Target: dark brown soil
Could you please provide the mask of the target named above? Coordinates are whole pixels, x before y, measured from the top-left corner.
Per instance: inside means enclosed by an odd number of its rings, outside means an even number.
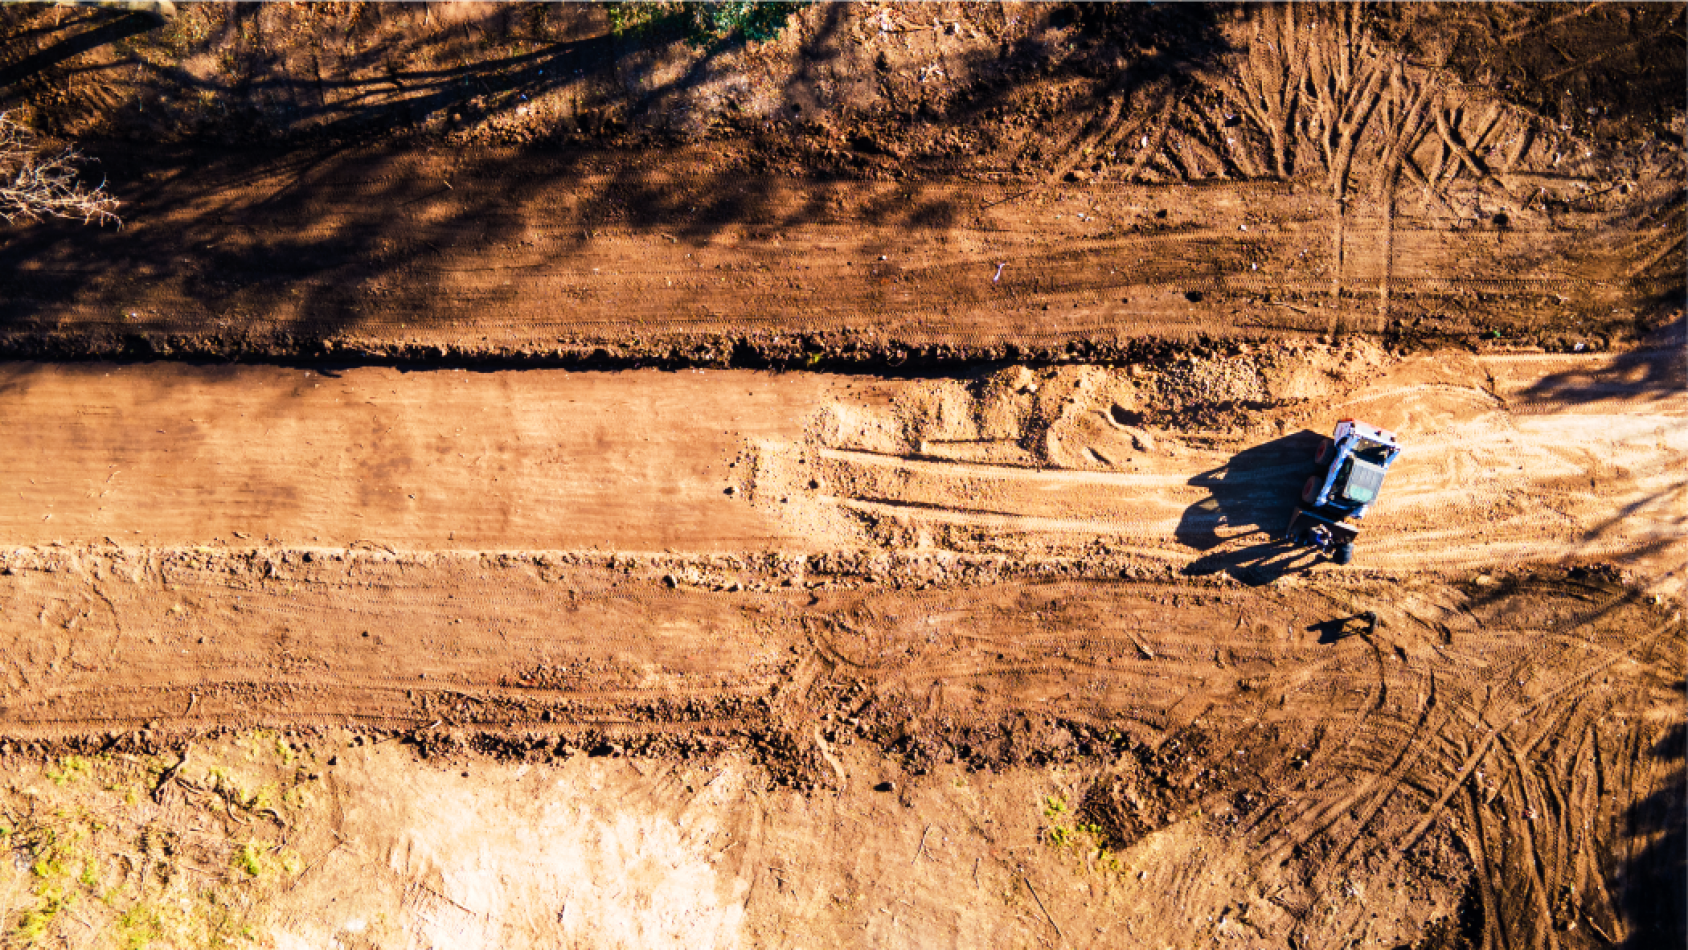
[[[0,358],[0,419],[9,459],[0,512],[0,821],[0,942],[103,937],[130,946],[225,939],[234,911],[301,946],[927,946],[1649,947],[1682,945],[1684,411],[1684,7],[1680,4],[946,4],[805,4],[766,41],[698,34],[694,9],[574,4],[181,4],[170,17],[83,6],[0,6],[0,111],[88,154],[123,207],[121,230],[50,222],[0,230]],[[1346,568],[1279,538],[1314,445],[1347,415],[1398,430],[1408,448]],[[165,933],[172,861],[184,861],[217,928]],[[227,769],[241,746],[268,771],[244,786]],[[72,869],[70,843],[115,848]]]

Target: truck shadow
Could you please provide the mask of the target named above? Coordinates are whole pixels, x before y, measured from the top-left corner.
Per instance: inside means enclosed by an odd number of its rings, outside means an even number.
[[[1243,450],[1224,465],[1193,477],[1187,484],[1208,490],[1209,496],[1186,508],[1174,533],[1180,543],[1205,553],[1183,569],[1187,576],[1205,576],[1223,572],[1244,583],[1255,586],[1266,584],[1284,575],[1305,570],[1320,561],[1320,555],[1280,539],[1292,514],[1303,482],[1314,469],[1312,457],[1324,435],[1304,429]],[[1254,541],[1240,548],[1233,543],[1244,538]]]

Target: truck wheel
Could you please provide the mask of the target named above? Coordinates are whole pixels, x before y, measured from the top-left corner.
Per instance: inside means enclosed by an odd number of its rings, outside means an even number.
[[[1339,565],[1345,565],[1351,562],[1353,555],[1353,550],[1354,546],[1352,542],[1344,542],[1336,545],[1334,550],[1333,557],[1334,562]]]
[[[1304,485],[1301,495],[1303,502],[1309,505],[1313,505],[1320,483],[1320,478],[1317,476],[1310,476]]]
[[[1329,438],[1324,438],[1316,451],[1314,458],[1316,463],[1322,465],[1326,463],[1330,457],[1330,452],[1335,442]]]

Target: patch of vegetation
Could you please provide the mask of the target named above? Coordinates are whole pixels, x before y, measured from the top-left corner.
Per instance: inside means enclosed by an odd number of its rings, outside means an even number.
[[[314,754],[267,730],[189,750],[204,765],[197,782],[179,768],[188,758],[123,755],[66,758],[17,772],[9,788],[0,789],[0,907],[0,947],[87,945],[89,927],[98,935],[90,945],[138,950],[148,947],[235,947],[260,938],[269,906],[301,873],[304,863],[298,852],[264,837],[270,827],[294,835],[315,818],[304,795]],[[132,806],[157,789],[173,797],[170,822],[138,815]],[[196,833],[182,836],[171,829],[184,823]]]
[[[232,860],[233,866],[253,879],[271,878],[281,876],[289,877],[300,873],[303,863],[299,855],[286,847],[279,847],[264,841],[253,840],[244,843],[235,851]]]
[[[264,867],[259,858],[260,852],[253,842],[247,842],[238,849],[234,857],[234,864],[252,878],[257,878],[263,875]]]
[[[791,17],[804,3],[787,0],[708,0],[704,2],[678,2],[674,0],[632,0],[605,4],[613,32],[619,35],[650,34],[666,30],[679,31],[688,44],[698,48],[732,42],[765,42],[776,38]]]
[[[1095,866],[1113,873],[1121,873],[1123,866],[1114,853],[1107,847],[1104,830],[1097,824],[1083,821],[1073,814],[1064,798],[1054,795],[1045,797],[1042,810],[1045,821],[1043,836],[1047,844],[1054,848],[1071,852],[1079,856],[1093,859]]]
[[[116,923],[117,946],[124,950],[143,950],[164,938],[164,928],[162,918],[157,910],[145,904],[136,904],[119,916]]]
[[[788,20],[802,5],[797,2],[756,2],[752,0],[721,0],[690,5],[694,26],[700,32],[719,40],[740,36],[751,42],[764,42],[775,38]]]
[[[36,890],[37,903],[24,911],[15,930],[15,936],[25,946],[34,946],[43,942],[58,915],[70,903],[70,897],[63,889],[51,884]]]
[[[87,760],[73,755],[62,757],[57,768],[47,767],[45,774],[55,785],[61,786],[72,783],[87,775],[89,768],[89,764]]]

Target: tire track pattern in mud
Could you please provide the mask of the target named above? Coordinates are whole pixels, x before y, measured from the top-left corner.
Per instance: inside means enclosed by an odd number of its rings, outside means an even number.
[[[1683,229],[1680,149],[1601,145],[1444,71],[1415,64],[1376,35],[1364,12],[1342,7],[1256,9],[1234,27],[1233,51],[1179,85],[1163,77],[1103,98],[1050,168],[1034,176],[1003,174],[1008,154],[898,182],[812,179],[718,165],[708,147],[642,148],[636,168],[624,153],[505,150],[297,152],[256,162],[249,152],[202,150],[186,165],[111,155],[106,170],[129,204],[129,225],[115,235],[47,225],[0,240],[0,349],[14,356],[201,355],[436,360],[756,362],[953,362],[1015,355],[1119,357],[1140,340],[1309,337],[1346,331],[1411,339],[1496,333],[1558,346],[1597,342],[1654,325],[1678,305]]]
[[[1357,416],[1400,433],[1408,451],[1394,468],[1382,500],[1363,524],[1362,562],[1389,571],[1420,565],[1475,568],[1505,560],[1603,560],[1670,576],[1681,559],[1682,462],[1688,455],[1683,407],[1667,384],[1627,367],[1624,381],[1585,383],[1618,363],[1610,358],[1518,357],[1385,361],[1363,369],[1349,386],[1278,370],[1265,358],[1240,356],[1133,373],[1110,373],[1093,367],[1011,370],[971,379],[910,386],[887,407],[837,406],[816,430],[822,445],[807,463],[827,492],[823,499],[857,515],[871,536],[890,546],[932,544],[966,550],[1109,550],[1160,559],[1193,574],[1226,573],[1256,583],[1309,567],[1308,559],[1276,541],[1301,485],[1329,418]],[[1254,406],[1242,437],[1187,431],[1180,416],[1227,403]],[[1167,382],[1193,379],[1196,392],[1168,397]],[[1576,382],[1561,387],[1540,384],[1562,366]]]
[[[10,238],[0,253],[15,269],[1,341],[13,356],[225,353],[253,357],[611,359],[731,360],[735,343],[757,358],[798,365],[812,358],[877,361],[914,351],[952,361],[1017,351],[1068,356],[1070,343],[1118,351],[1141,339],[1309,337],[1336,331],[1466,334],[1504,323],[1514,336],[1559,338],[1551,315],[1561,304],[1606,314],[1655,296],[1670,285],[1612,276],[1631,268],[1631,251],[1583,236],[1624,226],[1613,215],[1590,214],[1572,230],[1520,222],[1507,231],[1465,231],[1397,208],[1386,223],[1357,208],[1344,217],[1341,252],[1333,250],[1327,211],[1290,186],[1233,184],[1173,196],[1143,186],[1111,185],[985,210],[1012,191],[979,185],[833,186],[795,181],[755,181],[736,185],[755,214],[683,240],[671,233],[666,207],[686,201],[685,185],[653,184],[641,225],[572,221],[580,193],[620,184],[575,177],[523,198],[492,178],[439,195],[410,193],[449,171],[421,169],[394,178],[352,165],[308,188],[302,206],[263,204],[287,179],[241,194],[159,197],[182,210],[138,214],[117,240],[164,248],[188,233],[193,241],[143,279],[86,264],[119,250],[86,248],[81,234]],[[949,208],[957,223],[937,231],[900,218],[930,205]],[[177,188],[216,188],[214,164]],[[1635,231],[1650,249],[1674,229]],[[480,238],[489,227],[512,236],[491,245]],[[363,244],[387,249],[374,257],[357,250]],[[1475,294],[1489,302],[1467,314]],[[836,209],[815,221],[813,207]]]
[[[1651,613],[1655,627],[1636,629],[1649,612],[1633,610],[1640,594],[1610,589],[1551,591],[1529,584],[1478,597],[1468,632],[1485,647],[1461,648],[1467,636],[1449,629],[1448,645],[1431,648],[1448,664],[1486,671],[1474,680],[1449,676],[1446,668],[1425,669],[1386,644],[1371,644],[1379,678],[1358,721],[1294,782],[1296,805],[1269,811],[1239,826],[1249,852],[1270,865],[1307,849],[1324,856],[1310,870],[1296,938],[1303,945],[1319,945],[1334,935],[1364,933],[1364,907],[1343,899],[1339,885],[1358,866],[1386,881],[1428,830],[1449,820],[1469,856],[1483,855],[1478,882],[1491,939],[1504,946],[1552,944],[1555,935],[1590,923],[1607,933],[1624,933],[1628,924],[1589,865],[1574,863],[1580,853],[1605,853],[1628,832],[1611,820],[1587,822],[1572,804],[1603,788],[1618,799],[1615,809],[1634,808],[1656,794],[1672,767],[1667,756],[1648,758],[1638,782],[1607,784],[1606,771],[1640,761],[1632,748],[1590,748],[1589,739],[1600,723],[1631,720],[1639,703],[1659,709],[1679,690],[1680,674],[1649,659],[1683,632],[1679,618]],[[1528,640],[1522,630],[1496,631],[1512,610],[1540,610],[1545,602],[1569,615]],[[1665,740],[1670,727],[1657,722],[1625,742],[1656,743]],[[1497,639],[1515,642],[1511,648],[1484,649]],[[1638,677],[1613,671],[1649,669]]]
[[[0,728],[9,743],[126,747],[236,725],[299,729],[355,728],[401,735],[436,755],[470,745],[545,756],[569,749],[643,749],[657,755],[742,747],[802,786],[850,781],[838,761],[857,744],[889,754],[913,775],[952,761],[980,768],[1064,762],[1099,768],[1086,809],[1114,831],[1122,860],[1161,846],[1163,828],[1199,829],[1228,843],[1166,886],[1191,908],[1256,877],[1287,881],[1251,917],[1264,933],[1316,947],[1373,934],[1353,894],[1430,874],[1420,842],[1454,840],[1472,859],[1483,923],[1507,946],[1584,926],[1615,935],[1642,931],[1612,866],[1585,857],[1658,847],[1667,826],[1638,828],[1635,818],[1681,797],[1681,760],[1670,755],[1686,643],[1679,608],[1601,580],[1520,575],[1461,588],[1432,582],[1327,584],[1268,590],[1161,580],[1037,580],[961,559],[938,559],[948,579],[869,559],[840,575],[818,561],[774,571],[741,568],[734,581],[671,561],[546,555],[494,559],[406,558],[367,552],[299,560],[275,577],[260,557],[104,549],[8,555],[0,584],[8,648]],[[1129,799],[1104,795],[1106,775],[1128,778]]]

